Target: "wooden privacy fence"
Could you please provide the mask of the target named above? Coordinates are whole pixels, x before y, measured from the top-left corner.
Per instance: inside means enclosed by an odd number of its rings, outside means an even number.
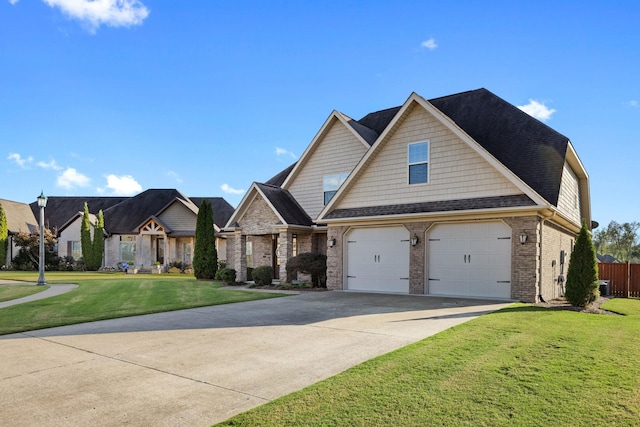
[[[610,283],[610,293],[612,296],[625,297],[640,297],[640,264],[632,264],[628,262],[624,263],[598,263],[598,274],[600,280],[608,280]]]

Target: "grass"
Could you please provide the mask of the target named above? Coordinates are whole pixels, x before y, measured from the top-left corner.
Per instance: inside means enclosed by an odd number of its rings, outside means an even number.
[[[41,292],[49,288],[49,286],[42,286],[36,287],[32,285],[8,285],[6,286],[0,286],[0,302],[7,301],[20,298]]]
[[[548,426],[640,425],[640,300],[614,299],[603,308],[622,313],[626,316],[609,316],[548,309],[518,304],[458,326],[414,344],[371,360],[324,381],[232,418],[220,425],[237,426],[370,426],[379,425],[414,426],[437,425],[495,426],[506,425]]]
[[[198,281],[191,276],[179,275],[125,275],[121,273],[64,273],[52,272],[45,275],[47,283],[75,283],[79,285],[77,289],[58,296],[12,306],[0,309],[0,335],[92,321],[206,306],[239,302],[284,296],[280,294],[262,293],[220,289],[224,285],[220,282]],[[38,273],[2,272],[0,279],[33,281],[37,281]]]

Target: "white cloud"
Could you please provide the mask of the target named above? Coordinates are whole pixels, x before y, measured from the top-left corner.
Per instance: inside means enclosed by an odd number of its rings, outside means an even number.
[[[421,47],[426,48],[430,50],[435,50],[438,46],[434,38],[431,38],[421,43]]]
[[[545,121],[551,118],[551,115],[557,111],[548,107],[542,103],[532,99],[530,99],[529,104],[518,106],[518,108],[533,117],[540,120]]]
[[[290,157],[294,159],[298,158],[297,157],[294,153],[282,148],[276,146],[275,153],[278,157],[285,156]]]
[[[174,171],[170,171],[172,170],[166,172],[166,174],[167,176],[173,179],[178,183],[183,183],[183,181],[179,174]]]
[[[148,15],[149,11],[141,1],[137,0],[42,0],[51,7],[57,8],[70,17],[78,20],[86,24],[89,30],[93,32],[101,25],[105,24],[114,27],[140,25]]]
[[[61,170],[63,169],[63,167],[57,164],[55,160],[51,159],[49,162],[39,161],[36,165],[44,169]]]
[[[227,184],[225,183],[220,186],[220,188],[224,193],[231,194],[242,194],[246,191],[245,190],[239,189],[235,189],[231,187]]]
[[[90,179],[86,176],[80,173],[74,168],[69,167],[57,177],[56,184],[57,186],[68,190],[72,189],[76,187],[87,187],[90,183]]]
[[[11,5],[15,5],[19,0],[8,0]]]
[[[638,108],[640,106],[637,100],[632,100],[628,102],[627,105],[633,108]]]
[[[32,162],[34,158],[30,156],[26,158],[22,158],[21,154],[15,153],[10,153],[8,157],[6,158],[9,160],[13,160],[16,164],[22,168],[26,168],[26,164]]]
[[[107,181],[107,188],[111,190],[111,194],[115,196],[128,196],[133,195],[142,191],[142,187],[132,176],[128,175],[119,176],[111,174],[106,177]],[[99,189],[97,190],[100,194],[104,194],[104,189]]]

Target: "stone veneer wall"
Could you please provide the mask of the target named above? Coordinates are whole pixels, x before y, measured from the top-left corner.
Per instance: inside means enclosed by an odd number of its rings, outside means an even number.
[[[537,302],[540,291],[539,287],[540,279],[540,220],[538,216],[519,217],[503,218],[503,220],[512,230],[512,264],[511,298],[525,302]],[[522,232],[527,234],[528,238],[526,244],[520,244],[519,237]]]
[[[330,226],[327,231],[327,240],[335,238],[336,240],[336,246],[327,248],[327,288],[333,290],[343,290],[343,269],[344,247],[344,243],[343,238],[345,233],[350,227],[332,227]]]

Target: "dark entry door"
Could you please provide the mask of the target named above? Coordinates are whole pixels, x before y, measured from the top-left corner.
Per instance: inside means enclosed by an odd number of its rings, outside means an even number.
[[[272,264],[274,279],[279,279],[279,275],[280,259],[279,255],[280,251],[279,244],[279,235],[275,233],[272,237]]]

